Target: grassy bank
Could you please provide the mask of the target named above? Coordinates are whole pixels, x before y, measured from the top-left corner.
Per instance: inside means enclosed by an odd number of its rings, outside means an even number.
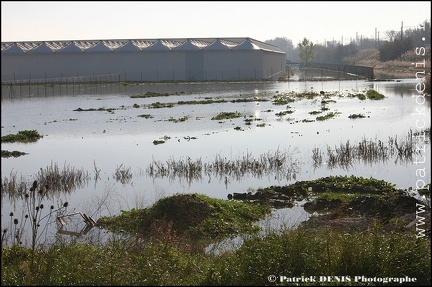
[[[345,58],[343,63],[363,66],[374,67],[375,79],[391,79],[416,78],[416,72],[424,71],[426,66],[426,74],[430,73],[431,61],[425,56],[421,56],[416,54],[414,49],[408,51],[397,60],[385,61],[386,62],[380,61],[379,53],[379,49],[364,49],[357,53],[356,55]],[[422,68],[417,68],[412,63],[423,63],[416,65]],[[425,59],[424,66],[423,64],[424,58]],[[430,88],[428,93],[430,95]]]
[[[373,230],[348,234],[323,228],[319,229],[286,231],[280,234],[275,233],[264,237],[254,236],[246,240],[241,248],[234,252],[219,255],[185,252],[166,241],[150,241],[144,244],[121,241],[114,241],[104,246],[74,244],[70,245],[56,245],[39,250],[34,254],[22,247],[2,248],[2,285],[85,286],[125,285],[148,286],[183,286],[187,285],[202,286],[210,285],[219,286],[267,286],[276,284],[268,282],[268,276],[272,274],[290,277],[313,276],[330,276],[401,277],[408,276],[417,280],[416,284],[399,284],[403,286],[426,286],[431,284],[431,274],[430,241],[426,239],[416,239],[414,234],[383,233],[379,230]],[[369,284],[351,282],[342,283],[322,283],[318,285],[364,286]],[[317,283],[308,284],[301,285],[318,286]],[[373,283],[368,286],[379,286]]]

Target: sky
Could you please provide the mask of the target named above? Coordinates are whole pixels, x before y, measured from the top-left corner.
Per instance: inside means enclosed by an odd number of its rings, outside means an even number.
[[[347,43],[361,36],[374,39],[376,30],[379,34],[380,39],[384,39],[387,31],[416,28],[420,24],[431,19],[431,1],[349,1],[345,2],[321,1],[293,1],[202,1],[198,2],[188,1],[42,1],[1,1],[1,42],[85,40],[130,39],[193,38],[249,37],[263,42],[278,37],[287,37],[296,45],[305,37],[316,44],[332,41]]]

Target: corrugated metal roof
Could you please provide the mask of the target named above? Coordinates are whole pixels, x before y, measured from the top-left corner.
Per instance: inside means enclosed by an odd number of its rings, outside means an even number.
[[[250,39],[246,39],[241,43],[235,46],[233,49],[238,50],[261,50],[259,46],[254,43],[252,43]]]
[[[115,51],[140,51],[141,49],[135,45],[134,44],[132,41],[128,41],[126,44],[116,49]]]
[[[147,48],[151,46],[157,42],[157,40],[131,40],[134,44],[136,46],[141,49],[143,49]]]
[[[30,50],[25,51],[28,53],[41,54],[47,54],[55,52],[56,51],[52,49],[48,46],[50,42],[43,42],[35,48]]]
[[[86,50],[86,52],[111,52],[111,49],[106,46],[103,41],[99,41],[91,47]]]
[[[229,50],[230,48],[231,47],[227,45],[219,39],[216,39],[215,41],[203,49],[208,50]]]
[[[1,53],[10,54],[21,54],[25,52],[16,44],[14,43],[9,43],[4,45],[2,43],[1,48]]]
[[[179,46],[175,48],[175,49],[179,51],[194,51],[202,49],[198,45],[194,43],[189,40],[188,40],[184,42]]]
[[[82,52],[82,49],[75,44],[74,42],[70,42],[69,45],[63,47],[55,51],[58,53],[58,52],[65,53],[69,53]]]
[[[157,41],[152,45],[144,49],[144,50],[149,51],[169,51],[171,50],[168,46],[164,45],[161,41]]]
[[[102,52],[117,51],[121,52],[146,51],[169,51],[174,50],[185,51],[189,50],[194,51],[199,49],[204,50],[227,50],[232,49],[261,50],[279,53],[286,53],[277,47],[251,38],[244,37],[242,38],[200,38],[166,39],[131,39],[127,40],[123,39],[117,40],[113,39],[109,40],[84,40],[66,41],[10,42],[1,42],[1,54],[37,53],[41,53],[84,52]]]

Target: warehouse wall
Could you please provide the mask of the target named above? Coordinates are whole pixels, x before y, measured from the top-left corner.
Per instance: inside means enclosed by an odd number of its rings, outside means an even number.
[[[284,70],[285,64],[285,54],[256,50],[177,51],[173,51],[97,52],[87,52],[27,54],[1,54],[1,78],[2,82],[35,79],[48,79],[70,77],[87,76],[105,74],[118,74],[119,81],[225,81],[248,80],[259,80],[266,79],[279,71]]]

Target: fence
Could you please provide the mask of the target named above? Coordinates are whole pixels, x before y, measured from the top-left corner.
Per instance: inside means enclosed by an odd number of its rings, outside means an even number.
[[[2,82],[1,80],[2,85],[5,84],[29,85],[34,84],[56,84],[80,83],[115,82],[120,82],[120,74],[110,74],[88,75],[84,76],[50,77],[45,74],[43,77],[33,76],[30,73],[27,78],[21,76],[20,79],[16,79],[15,75],[7,76],[2,75]]]
[[[308,64],[308,68],[322,69],[335,71],[362,76],[368,79],[374,79],[374,72],[373,67],[362,66],[350,65],[341,64],[321,63],[315,63],[313,62]]]
[[[183,81],[187,82],[202,81],[249,81],[272,80],[278,80],[285,72],[285,70],[280,71],[271,69],[267,70],[257,69],[244,70],[238,69],[199,70],[193,71],[176,70],[164,69],[165,70],[141,71],[126,71],[119,73],[112,73],[85,75],[67,75],[66,73],[46,74],[48,73],[40,74],[1,74],[1,84],[34,84],[83,83],[106,82],[119,82],[123,81],[128,82],[170,82]]]

